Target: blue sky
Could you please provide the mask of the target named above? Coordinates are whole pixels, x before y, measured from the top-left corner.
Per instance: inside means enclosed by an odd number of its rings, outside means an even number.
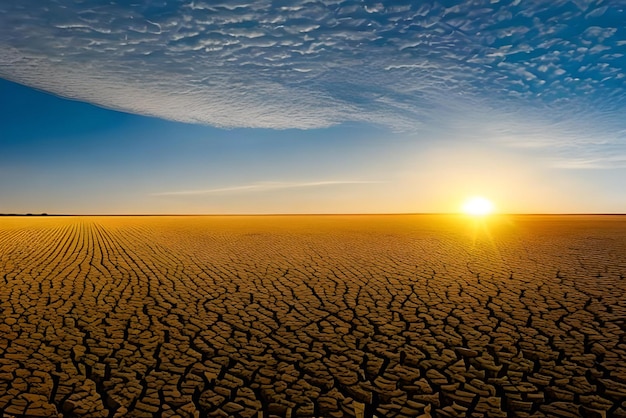
[[[368,1],[177,1],[67,1],[8,0],[0,6],[0,212],[101,213],[272,213],[455,212],[466,195],[482,194],[493,199],[499,210],[509,212],[626,212],[626,76],[626,1]]]

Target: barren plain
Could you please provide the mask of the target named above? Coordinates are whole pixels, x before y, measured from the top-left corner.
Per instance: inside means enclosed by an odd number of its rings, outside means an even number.
[[[460,216],[411,215],[379,216],[147,217],[0,217],[0,416],[57,417],[228,417],[348,417],[487,416],[626,417],[626,216],[493,216],[480,221]]]

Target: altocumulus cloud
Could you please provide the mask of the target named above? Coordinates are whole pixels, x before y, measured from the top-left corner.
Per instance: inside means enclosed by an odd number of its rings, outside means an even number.
[[[264,0],[125,1],[7,0],[0,2],[0,76],[67,97],[88,101],[105,107],[179,121],[208,124],[221,127],[318,128],[349,121],[381,124],[397,131],[411,131],[466,120],[524,120],[540,128],[558,130],[562,125],[581,126],[563,134],[560,140],[578,145],[600,135],[623,152],[624,130],[623,114],[626,109],[626,27],[626,3],[622,0],[536,0],[414,1],[298,0],[283,2]],[[602,158],[602,147],[586,148],[596,157]],[[508,137],[523,142],[525,136],[513,134]]]

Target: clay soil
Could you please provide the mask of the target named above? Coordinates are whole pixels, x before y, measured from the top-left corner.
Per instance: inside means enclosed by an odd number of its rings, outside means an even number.
[[[459,216],[382,216],[128,217],[0,217],[0,416],[57,417],[229,417],[348,417],[487,416],[626,417],[626,216],[495,216],[481,221]]]

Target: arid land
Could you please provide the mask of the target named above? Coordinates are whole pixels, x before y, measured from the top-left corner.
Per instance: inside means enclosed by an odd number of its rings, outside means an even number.
[[[380,216],[146,217],[0,217],[0,416],[64,417],[272,417],[348,417],[487,416],[626,417],[626,216],[494,216],[481,221],[461,216],[410,215]]]

